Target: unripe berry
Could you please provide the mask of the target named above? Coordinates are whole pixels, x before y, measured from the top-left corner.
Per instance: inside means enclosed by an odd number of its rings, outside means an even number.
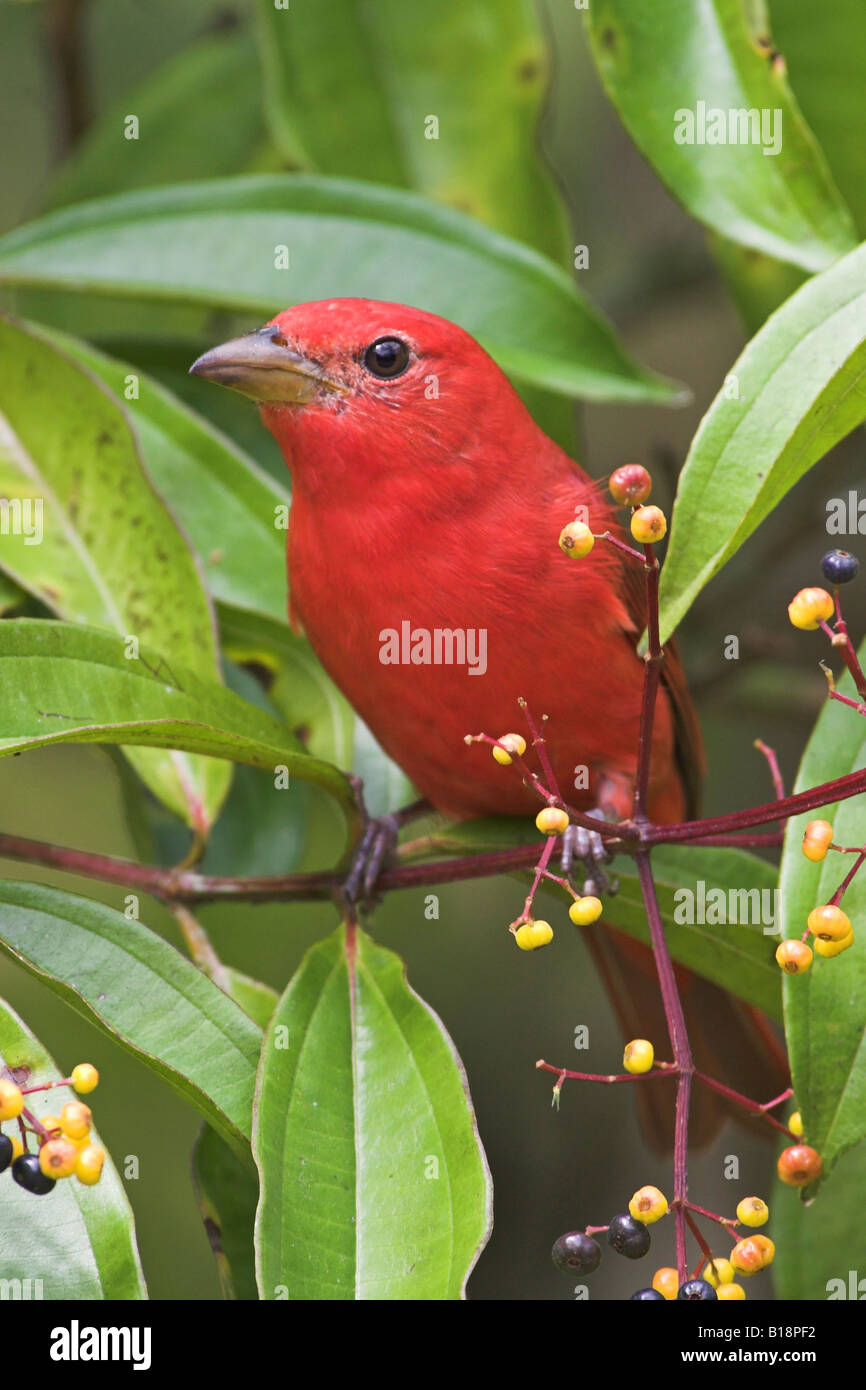
[[[715,1300],[718,1296],[715,1288],[705,1280],[697,1278],[688,1281],[682,1285],[677,1294],[678,1300],[693,1301],[702,1301]]]
[[[19,1087],[11,1080],[4,1078],[0,1078],[0,1121],[15,1119],[20,1115],[24,1105],[23,1095]]]
[[[670,1267],[662,1267],[655,1272],[652,1282],[652,1286],[656,1291],[660,1292],[667,1301],[676,1300],[679,1284],[677,1269]]]
[[[76,1065],[71,1074],[71,1080],[74,1090],[80,1094],[86,1094],[92,1092],[99,1083],[99,1071],[92,1065],[88,1063],[81,1063]]]
[[[825,553],[821,561],[821,568],[824,578],[835,585],[843,584],[851,581],[857,576],[859,565],[857,558],[849,552],[841,549],[835,549]]]
[[[512,760],[512,753],[517,753],[518,758],[522,758],[527,748],[527,741],[518,734],[503,734],[502,738],[496,739],[496,743],[493,747],[493,757],[506,768]],[[499,748],[498,744],[503,744],[502,748]]]
[[[818,955],[824,958],[834,958],[851,947],[854,941],[854,934],[852,929],[847,935],[840,939],[827,941],[820,938],[815,938],[815,950]]]
[[[717,1257],[706,1265],[703,1272],[703,1278],[718,1290],[720,1286],[729,1284],[733,1281],[735,1273],[733,1266],[730,1261],[722,1257]]]
[[[780,1179],[788,1185],[795,1187],[804,1187],[821,1176],[823,1166],[821,1157],[814,1149],[806,1145],[797,1145],[786,1148],[780,1155],[777,1162],[777,1171]]]
[[[552,1259],[557,1268],[566,1274],[591,1273],[597,1268],[601,1258],[601,1248],[594,1239],[582,1232],[570,1232],[559,1237],[552,1248]]]
[[[87,1105],[80,1102],[69,1102],[61,1109],[60,1124],[64,1136],[70,1139],[79,1140],[85,1137],[89,1132],[92,1122],[92,1113]]]
[[[651,506],[640,506],[632,515],[630,523],[631,534],[635,540],[642,544],[655,544],[664,538],[667,530],[667,522],[664,514],[659,507]]]
[[[11,1170],[13,1179],[19,1186],[35,1195],[47,1195],[56,1185],[56,1181],[45,1174],[40,1167],[39,1155],[35,1153],[23,1153],[13,1161]]]
[[[41,1170],[46,1176],[56,1179],[61,1179],[71,1176],[75,1170],[79,1157],[79,1150],[76,1144],[65,1137],[48,1141],[39,1149],[39,1161]]]
[[[555,835],[561,834],[568,827],[569,821],[568,813],[558,808],[549,806],[539,811],[535,821],[537,829],[544,834]]]
[[[717,1292],[718,1299],[724,1301],[740,1301],[745,1300],[746,1296],[744,1288],[740,1285],[734,1282],[720,1286]]]
[[[526,741],[520,734],[509,733],[502,736],[497,742],[498,746],[493,746],[492,753],[495,760],[503,766],[510,765],[512,761],[512,754],[522,757],[526,750]]]
[[[13,1151],[12,1156],[13,1161],[24,1152],[24,1147],[22,1141],[18,1135],[11,1136],[12,1147]]]
[[[805,828],[802,845],[802,852],[806,858],[813,862],[819,862],[824,859],[833,836],[833,827],[827,820],[817,819],[809,823]]]
[[[807,972],[811,966],[813,957],[812,950],[807,944],[796,939],[790,939],[780,943],[775,952],[775,958],[781,969],[786,973],[792,975],[797,975]]]
[[[731,1254],[731,1263],[737,1272],[747,1276],[758,1272],[772,1263],[775,1252],[774,1244],[767,1236],[755,1235],[739,1241],[734,1247]]]
[[[610,494],[618,505],[640,505],[647,501],[651,492],[652,482],[650,474],[642,465],[628,464],[620,467],[613,472],[608,483]]]
[[[765,1225],[769,1217],[769,1209],[767,1205],[762,1199],[755,1197],[748,1197],[741,1200],[738,1205],[736,1211],[738,1221],[745,1225],[754,1228]]]
[[[651,1240],[650,1234],[644,1223],[627,1214],[619,1214],[611,1220],[608,1230],[608,1239],[611,1246],[619,1253],[630,1259],[637,1259],[642,1257],[650,1250]]]
[[[565,554],[573,558],[584,558],[590,553],[594,546],[595,538],[589,527],[583,523],[575,521],[565,526],[559,535],[559,545]]]
[[[815,936],[825,941],[842,941],[852,930],[852,925],[846,914],[837,906],[826,904],[815,907],[809,914],[807,921],[808,928]]]
[[[585,896],[573,901],[569,908],[569,917],[574,924],[580,926],[588,925],[594,922],[602,915],[603,909],[602,902],[595,896]]]
[[[667,1200],[659,1189],[651,1185],[646,1185],[634,1193],[629,1205],[629,1211],[632,1217],[646,1225],[652,1224],[665,1215],[669,1210]]]
[[[654,1049],[652,1043],[644,1039],[636,1039],[629,1042],[624,1049],[623,1060],[623,1065],[626,1071],[633,1074],[644,1074],[652,1069],[654,1062]]]
[[[95,1185],[99,1181],[106,1154],[100,1145],[90,1144],[77,1153],[77,1160],[74,1171],[77,1178],[83,1185]]]
[[[830,594],[822,588],[813,587],[800,590],[788,606],[788,615],[792,625],[801,630],[815,630],[819,625],[819,621],[831,619],[835,611],[834,601]]]
[[[788,1119],[788,1128],[796,1137],[802,1137],[804,1130],[801,1114],[799,1111],[794,1111]]]
[[[52,1137],[61,1137],[62,1133],[62,1128],[59,1116],[51,1114],[40,1117],[40,1121],[44,1128],[50,1132]]]
[[[543,920],[537,920],[522,924],[514,933],[517,944],[523,950],[535,950],[548,944],[553,939],[553,931],[549,923]]]

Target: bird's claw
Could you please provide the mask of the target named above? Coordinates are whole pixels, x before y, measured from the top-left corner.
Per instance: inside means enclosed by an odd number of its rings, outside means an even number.
[[[598,896],[602,893],[616,891],[603,866],[611,858],[603,838],[598,832],[571,823],[562,834],[562,844],[560,860],[562,875],[570,881],[575,859],[583,865],[585,876],[582,890],[583,896]],[[587,813],[594,818],[605,820],[604,813],[598,808]]]
[[[401,822],[397,815],[385,814],[367,821],[360,840],[355,850],[342,890],[343,895],[349,904],[353,905],[360,901],[373,901],[377,882],[385,863],[396,847]]]

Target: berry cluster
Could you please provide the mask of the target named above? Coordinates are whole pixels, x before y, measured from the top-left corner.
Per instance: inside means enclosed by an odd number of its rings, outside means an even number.
[[[769,1206],[759,1197],[746,1197],[739,1203],[735,1218],[725,1218],[702,1212],[728,1230],[735,1240],[729,1258],[714,1256],[689,1215],[689,1223],[698,1239],[702,1252],[701,1262],[692,1276],[681,1283],[676,1269],[667,1265],[656,1270],[650,1287],[641,1288],[631,1295],[631,1301],[702,1301],[711,1300],[736,1301],[746,1299],[745,1289],[735,1281],[738,1275],[748,1277],[766,1268],[774,1261],[775,1249],[773,1241],[763,1234],[751,1234],[738,1239],[734,1230],[739,1224],[754,1229],[763,1226],[769,1218]],[[628,1212],[615,1216],[607,1227],[589,1227],[584,1231],[573,1231],[559,1237],[552,1249],[552,1258],[556,1267],[569,1276],[592,1273],[600,1263],[602,1250],[593,1236],[606,1231],[609,1245],[618,1253],[630,1259],[640,1259],[650,1251],[651,1237],[647,1227],[668,1213],[670,1208],[663,1194],[654,1186],[645,1186],[633,1194]]]
[[[63,1105],[59,1116],[48,1115],[39,1120],[25,1105],[25,1097],[58,1086],[72,1087],[78,1094],[87,1094],[97,1087],[99,1076],[96,1068],[88,1063],[79,1063],[68,1078],[30,1087],[19,1084],[7,1071],[0,1079],[0,1121],[17,1121],[19,1133],[11,1136],[0,1132],[0,1173],[11,1166],[13,1180],[24,1189],[36,1195],[45,1195],[53,1189],[58,1179],[75,1176],[82,1184],[90,1186],[99,1182],[106,1152],[91,1140],[92,1115],[88,1106],[74,1100]],[[28,1152],[28,1142],[31,1135],[36,1136],[37,1150]]]

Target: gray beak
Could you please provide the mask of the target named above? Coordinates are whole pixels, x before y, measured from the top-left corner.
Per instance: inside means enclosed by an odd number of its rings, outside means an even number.
[[[260,403],[306,404],[324,391],[341,389],[325,377],[320,367],[289,348],[276,325],[246,334],[223,343],[200,356],[189,369],[190,373],[237,391]]]

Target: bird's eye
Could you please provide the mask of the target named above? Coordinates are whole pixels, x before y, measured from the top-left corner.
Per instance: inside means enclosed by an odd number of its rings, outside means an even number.
[[[391,337],[383,337],[376,340],[365,349],[363,359],[364,367],[375,376],[384,379],[392,379],[402,374],[409,365],[410,357],[409,347],[401,340]]]

